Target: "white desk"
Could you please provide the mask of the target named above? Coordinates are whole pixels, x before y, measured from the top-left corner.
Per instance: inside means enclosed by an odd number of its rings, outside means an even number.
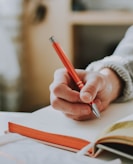
[[[7,124],[9,120],[12,120],[17,117],[21,117],[25,115],[28,115],[29,113],[9,112],[0,112],[0,135],[3,135],[5,130],[7,130],[8,125]],[[133,161],[129,160],[128,160],[125,158],[123,158],[119,156],[115,155],[111,153],[103,152],[105,153],[103,153],[97,158],[105,161],[108,161],[118,158],[120,158],[122,160],[122,164],[129,164],[133,163]],[[56,151],[57,153],[57,149],[55,148],[48,148],[49,147],[47,146],[46,145],[45,149],[47,148],[49,149],[47,150],[50,151],[50,149],[55,152]],[[131,112],[131,110],[126,109],[126,114],[130,114]],[[133,107],[133,102],[129,103],[129,106],[130,108]],[[61,154],[62,153],[66,151],[63,150],[59,150]],[[126,107],[125,104],[122,104],[122,107]],[[121,113],[121,117],[122,116],[125,114]],[[50,164],[56,164],[54,163],[47,163]],[[98,163],[96,161],[96,164],[100,164]],[[95,162],[93,162],[94,164],[95,164]],[[111,112],[110,110],[109,112]],[[108,163],[110,162],[106,162]]]

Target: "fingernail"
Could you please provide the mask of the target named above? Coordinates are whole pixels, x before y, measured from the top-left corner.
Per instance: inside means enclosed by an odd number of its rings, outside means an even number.
[[[82,92],[81,95],[81,99],[85,102],[87,103],[91,101],[92,99],[92,97],[90,93],[88,92]]]

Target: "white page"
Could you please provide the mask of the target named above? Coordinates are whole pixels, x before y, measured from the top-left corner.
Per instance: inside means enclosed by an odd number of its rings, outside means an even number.
[[[128,116],[126,116],[126,117],[121,119],[118,121],[117,122],[129,121],[133,121],[133,114],[132,114]]]
[[[23,126],[27,126],[38,129],[39,130],[43,130],[49,132],[56,133],[73,136],[81,138],[86,139],[93,142],[95,141],[95,139],[101,131],[107,127],[112,123],[132,113],[133,100],[132,102],[124,103],[112,104],[107,110],[102,113],[101,119],[97,119],[85,121],[78,121],[72,120],[66,117],[62,112],[54,110],[51,106],[48,106],[48,107],[37,111],[32,113],[31,115],[22,119],[21,118],[15,121],[16,120],[12,121],[15,122],[25,125]]]

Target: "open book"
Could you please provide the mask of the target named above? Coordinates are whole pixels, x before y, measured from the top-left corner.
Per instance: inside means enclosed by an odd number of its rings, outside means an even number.
[[[133,160],[133,115],[130,114],[133,113],[133,102],[128,102],[130,103],[113,104],[107,111],[103,112],[101,119],[90,120],[86,121],[78,121],[72,120],[68,118],[61,112],[55,110],[50,106],[38,110],[32,113],[27,116],[17,119],[8,123],[9,132],[19,133],[20,134],[32,138],[49,145],[57,147],[76,152],[80,150],[89,144],[94,143],[92,147],[87,151],[87,155],[95,157],[102,151],[100,150],[105,150],[110,151],[128,158]],[[121,119],[123,116],[127,116],[123,119]],[[120,122],[116,120],[120,119]]]

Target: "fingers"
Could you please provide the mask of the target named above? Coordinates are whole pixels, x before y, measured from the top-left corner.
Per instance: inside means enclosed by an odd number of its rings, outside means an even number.
[[[78,91],[73,90],[70,88],[65,84],[61,84],[59,85],[54,83],[50,85],[50,91],[52,92],[51,95],[56,95],[57,98],[64,99],[66,101],[72,102],[73,103],[77,102],[81,102],[80,98],[79,93]]]
[[[52,94],[51,100],[52,98],[52,104],[50,104],[54,107],[53,108],[63,112],[66,115],[70,118],[77,120],[84,120],[86,117],[86,119],[92,116],[89,116],[92,114],[91,109],[91,108],[88,104],[80,103],[71,103],[59,98],[55,97]]]
[[[87,80],[87,81],[84,86],[80,92],[80,98],[83,102],[88,103],[89,103],[96,99],[97,97],[98,99],[98,95],[102,89],[103,90],[104,90],[105,82],[105,81],[102,75],[95,73],[91,74],[90,74],[88,79]]]
[[[89,104],[81,103],[71,103],[64,100],[56,97],[57,96],[52,95],[51,100],[52,98],[52,102],[51,106],[52,105],[54,109],[61,111],[68,117],[72,119],[80,121],[93,119],[97,117],[92,113],[91,106]],[[95,102],[100,112],[103,110],[102,104],[100,100],[96,99]]]
[[[78,91],[80,90],[76,89],[76,85],[65,69],[60,69],[55,72],[54,79],[53,83],[49,86],[50,92],[50,98],[51,104],[53,108],[61,111],[68,117],[75,120],[83,120],[96,118],[92,112],[91,107],[89,104],[93,101],[94,101],[98,108],[100,112],[104,110],[108,106],[109,102],[108,97],[110,94],[110,92],[107,86],[107,82],[105,78],[102,74],[94,72],[89,72],[81,70],[75,70],[77,71],[80,78],[83,82],[85,84],[83,88],[82,88],[80,92]]]
[[[71,78],[68,74],[64,69],[61,69],[57,71],[56,70],[53,83],[51,84],[49,88],[50,90],[51,96],[52,94],[61,99],[63,99],[70,102],[81,102],[79,94],[79,91],[72,89],[75,88],[75,82],[74,84]]]
[[[92,118],[94,117],[91,113],[90,115],[78,116],[67,114],[65,114],[67,117],[77,121],[82,121],[94,119]]]

